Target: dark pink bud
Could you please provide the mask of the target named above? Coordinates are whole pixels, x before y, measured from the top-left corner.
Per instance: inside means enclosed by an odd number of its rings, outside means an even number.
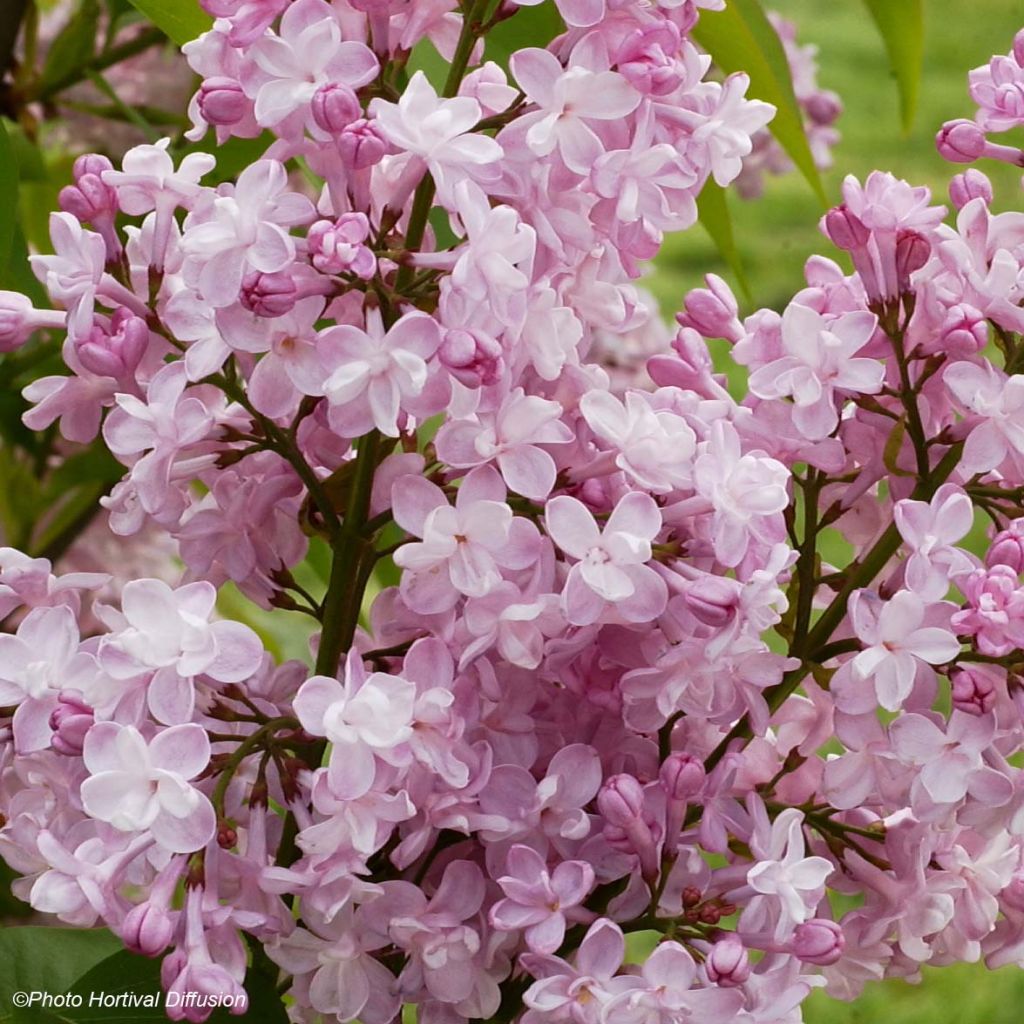
[[[988,341],[989,324],[983,313],[970,305],[958,304],[948,309],[939,335],[923,349],[927,354],[942,352],[961,358],[970,357],[984,348]]]
[[[58,698],[58,703],[50,715],[49,724],[53,732],[50,744],[57,752],[66,756],[81,756],[83,749],[85,736],[94,723],[94,711],[82,700],[81,695],[74,691],[62,691]]]
[[[975,168],[971,168],[953,177],[950,183],[949,190],[950,199],[955,207],[959,210],[973,199],[980,197],[989,205],[993,199],[993,189],[990,179],[981,171]]]
[[[96,374],[121,379],[131,376],[139,364],[149,344],[149,330],[146,322],[125,308],[121,306],[111,317],[109,328],[98,322],[94,326],[86,338],[76,344],[76,353],[83,367]]]
[[[826,919],[813,919],[798,926],[794,933],[792,943],[792,952],[803,962],[821,966],[829,966],[835,963],[841,958],[845,944],[845,938],[841,928],[836,922]]]
[[[676,317],[681,326],[693,328],[706,338],[724,338],[731,341],[738,341],[744,334],[738,319],[738,305],[728,285],[716,275],[710,274],[706,276],[707,287],[691,290],[684,298],[684,312]]]
[[[850,252],[864,248],[871,233],[861,220],[843,204],[830,210],[825,214],[821,225],[824,232],[837,248]]]
[[[100,177],[104,171],[113,170],[113,164],[107,157],[100,154],[90,153],[79,156],[74,162],[72,172],[73,177],[77,182],[83,175],[89,175]]]
[[[1007,565],[1017,574],[1024,572],[1024,520],[1013,520],[1008,528],[998,533],[993,540],[985,558],[986,564],[990,567],[997,565]]]
[[[359,119],[346,127],[338,136],[336,142],[339,153],[346,166],[353,170],[365,169],[378,164],[388,150],[388,145],[372,122],[365,119]]]
[[[623,829],[628,829],[643,817],[644,795],[643,787],[635,777],[627,774],[620,774],[608,777],[597,796],[598,810],[608,823]]]
[[[1016,35],[1013,42],[1012,52],[1017,65],[1024,68],[1024,29],[1020,29]]]
[[[333,82],[320,87],[312,98],[311,110],[314,121],[322,130],[332,135],[337,135],[362,116],[362,109],[354,90],[341,83]]]
[[[680,752],[676,752],[669,755],[662,764],[659,773],[659,780],[669,799],[675,801],[689,801],[696,797],[703,789],[705,778],[705,770],[702,762],[692,755]]]
[[[897,237],[896,252],[896,270],[898,284],[901,292],[905,293],[910,290],[910,276],[926,264],[930,254],[931,246],[927,239],[919,233],[912,231],[901,231]]]
[[[457,380],[469,387],[474,388],[496,384],[504,372],[503,351],[501,345],[493,338],[477,330],[452,329],[447,332],[438,351],[439,360]]]
[[[748,953],[739,938],[731,934],[729,937],[715,943],[709,953],[706,962],[707,975],[712,982],[723,987],[735,987],[743,984],[750,978],[751,970]]]
[[[996,698],[995,682],[990,674],[981,666],[968,666],[955,672],[951,679],[952,704],[954,709],[977,717],[990,712],[994,706]]]
[[[732,621],[735,616],[739,597],[739,587],[734,581],[721,577],[708,575],[693,582],[687,589],[684,595],[684,600],[689,611],[701,622],[709,626],[720,628]]]
[[[820,91],[811,96],[806,102],[805,109],[811,121],[815,124],[821,126],[827,126],[836,121],[843,109],[843,105],[838,95],[831,91]]]
[[[983,130],[973,121],[961,119],[946,122],[936,136],[936,145],[940,154],[943,158],[952,162],[969,163],[979,158],[986,149],[987,141]]]
[[[151,902],[145,902],[134,907],[126,916],[121,928],[121,938],[128,948],[149,957],[157,957],[166,950],[174,935],[174,923],[168,910]]]
[[[293,309],[299,296],[295,280],[285,271],[270,273],[252,272],[243,279],[240,300],[243,307],[258,316],[270,318],[282,316]]]
[[[59,193],[58,202],[61,210],[69,213],[84,223],[99,223],[114,216],[118,210],[117,195],[115,190],[104,183],[98,175],[84,174],[78,177],[76,184],[64,187]]]
[[[232,78],[216,76],[206,79],[201,85],[197,98],[198,106],[204,120],[209,124],[217,126],[229,126],[237,124],[245,115],[251,105],[240,84]]]

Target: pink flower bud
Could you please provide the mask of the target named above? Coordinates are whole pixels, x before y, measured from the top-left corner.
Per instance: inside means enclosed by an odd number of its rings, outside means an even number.
[[[270,318],[282,316],[293,309],[298,298],[298,290],[295,282],[287,270],[271,273],[252,272],[243,279],[240,297],[241,306],[258,316]]]
[[[684,595],[684,601],[688,610],[701,622],[711,627],[720,628],[726,625],[734,619],[739,599],[739,586],[733,581],[720,576],[707,575],[688,586]]]
[[[732,935],[715,943],[709,953],[705,965],[709,980],[722,987],[734,987],[744,984],[750,976],[751,970],[748,953],[738,937]]]
[[[680,752],[676,752],[669,755],[662,764],[659,773],[659,782],[671,801],[690,801],[701,792],[705,779],[705,770],[702,762],[692,755]]]
[[[676,316],[681,326],[693,328],[706,338],[724,338],[734,342],[743,337],[743,330],[738,318],[738,305],[727,283],[714,274],[707,274],[706,279],[707,288],[691,290],[684,299],[684,312]]]
[[[0,352],[11,352],[25,342],[32,330],[34,308],[30,300],[19,292],[0,291]]]
[[[1013,42],[1012,51],[1014,59],[1020,68],[1024,68],[1024,29],[1020,29],[1015,36]]]
[[[839,249],[850,252],[863,248],[866,244],[870,235],[869,230],[858,217],[843,204],[829,210],[822,219],[821,226],[824,233]]]
[[[171,916],[167,909],[152,902],[143,902],[128,912],[121,927],[121,937],[127,948],[149,957],[156,957],[163,953],[171,942],[174,934],[174,924]]]
[[[901,231],[897,237],[896,252],[896,266],[897,280],[900,291],[905,294],[910,290],[910,276],[926,264],[932,247],[926,238],[917,232],[911,231]]]
[[[835,122],[843,111],[843,105],[838,95],[830,90],[816,92],[804,103],[804,107],[810,120],[815,124],[821,126],[827,126]]]
[[[983,313],[974,307],[967,304],[956,304],[948,309],[939,333],[922,348],[925,354],[943,352],[952,357],[967,358],[976,354],[988,343],[988,322]]]
[[[804,962],[820,966],[829,966],[835,963],[841,958],[845,944],[845,937],[839,924],[827,919],[813,919],[799,925],[794,932],[792,942],[792,953]]]
[[[940,154],[943,158],[952,162],[969,163],[979,158],[986,149],[987,141],[983,130],[973,121],[960,119],[946,122],[936,136],[936,145]]]
[[[86,734],[94,723],[93,709],[83,702],[80,694],[74,691],[62,691],[58,698],[58,703],[50,715],[49,724],[53,732],[50,744],[57,752],[66,756],[81,756]]]
[[[338,135],[361,116],[362,108],[354,91],[343,83],[331,82],[319,88],[312,98],[311,110],[314,121],[322,130],[332,135]]]
[[[336,143],[340,156],[347,167],[353,170],[365,169],[378,164],[388,150],[387,143],[372,122],[365,119],[360,119],[348,125],[337,137]]]
[[[1006,565],[1018,574],[1024,571],[1024,521],[1018,519],[1011,522],[1008,528],[998,533],[993,540],[985,556],[986,565],[990,567],[997,565]]]
[[[969,666],[957,671],[951,678],[952,708],[976,717],[988,713],[994,706],[996,698],[995,682],[989,673],[981,666]]]
[[[208,124],[219,126],[230,126],[238,123],[245,116],[250,104],[240,84],[231,78],[215,76],[205,80],[200,87],[197,98],[198,107],[203,118]]]
[[[990,179],[981,171],[975,168],[971,168],[953,177],[950,183],[949,190],[950,198],[954,206],[959,210],[971,200],[979,197],[983,198],[986,204],[991,203],[993,198],[993,189]]]
[[[496,384],[505,370],[502,346],[493,338],[477,330],[452,329],[447,332],[438,351],[438,356],[441,362],[455,378],[468,387],[474,388]]]
[[[103,172],[114,169],[111,161],[104,155],[92,153],[87,153],[77,157],[73,165],[72,174],[76,182],[82,177],[86,175],[101,177]]]
[[[599,812],[608,823],[623,829],[628,829],[643,816],[644,800],[644,789],[635,777],[627,774],[620,774],[608,777],[597,796],[597,805]]]
[[[84,339],[76,341],[76,353],[83,367],[93,373],[122,380],[131,377],[141,360],[149,344],[149,330],[146,322],[121,306],[111,317],[109,328],[98,322]]]

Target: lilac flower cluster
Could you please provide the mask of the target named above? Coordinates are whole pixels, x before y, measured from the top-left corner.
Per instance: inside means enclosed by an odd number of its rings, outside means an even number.
[[[389,1024],[411,1003],[423,1024],[518,1018],[529,1024],[632,1024],[698,1018],[711,1024],[792,1022],[814,986],[851,999],[870,978],[916,976],[924,963],[1024,963],[1024,682],[1024,534],[1019,517],[1024,489],[1024,214],[989,212],[991,189],[977,170],[953,180],[954,226],[923,189],[876,171],[862,184],[850,178],[822,227],[855,269],[815,256],[792,303],[743,318],[721,279],[687,295],[676,335],[645,363],[651,387],[626,385],[590,356],[658,333],[635,282],[666,233],[690,226],[702,184],[733,182],[772,108],[745,98],[745,76],[705,81],[708,63],[688,37],[702,6],[690,0],[557,0],[566,31],[548,45],[514,52],[507,72],[486,58],[488,34],[518,7],[481,0],[204,0],[215,27],[184,49],[203,80],[191,106],[195,135],[268,139],[267,152],[230,183],[206,185],[215,158],[139,145],[120,164],[83,156],[51,222],[55,254],[32,259],[58,310],[36,310],[20,294],[0,294],[0,341],[12,350],[36,330],[65,328],[65,373],[29,385],[27,424],[81,443],[101,435],[126,472],[104,503],[117,536],[158,529],[175,541],[187,574],[179,585],[137,578],[111,604],[94,596],[108,580],[0,548],[0,853],[18,874],[17,895],[72,925],[111,927],[130,949],[159,958],[169,991],[238,997],[253,947],[267,955],[295,1019]],[[249,626],[216,617],[217,588],[230,581],[262,608],[295,610],[317,620],[311,663],[275,661]],[[713,368],[706,340],[722,338],[750,382],[737,402]],[[443,84],[407,68],[411,51],[425,38],[449,61]],[[311,543],[331,552],[321,593],[295,578]],[[658,944],[642,966],[626,954],[628,933],[654,933]],[[209,1010],[182,998],[170,1014],[201,1022]],[[288,175],[296,169],[318,184],[312,199]]]

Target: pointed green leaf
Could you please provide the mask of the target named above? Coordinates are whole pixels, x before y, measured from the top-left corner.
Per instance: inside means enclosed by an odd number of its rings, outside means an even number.
[[[736,246],[728,204],[725,190],[709,179],[701,190],[697,200],[699,220],[717,247],[721,255],[730,268],[745,299],[749,304],[753,302],[748,282],[739,252]]]
[[[725,73],[746,72],[750,78],[748,96],[773,104],[777,113],[768,127],[824,204],[826,200],[819,173],[813,158],[804,127],[803,116],[795,95],[789,66],[780,38],[757,0],[729,0],[725,9],[718,12],[703,11],[693,33],[696,39]]]
[[[17,159],[6,128],[0,119],[0,195],[2,199],[0,203],[0,275],[6,275],[11,259],[17,222],[19,173]]]
[[[67,74],[69,69],[82,67],[92,59],[95,53],[100,14],[99,0],[83,0],[79,7],[57,35],[47,54],[42,76],[43,87]]]
[[[923,0],[865,0],[866,5],[883,39],[900,94],[901,120],[904,131],[909,132],[916,112],[923,67],[924,37]]]
[[[211,28],[213,20],[199,7],[198,0],[131,0],[132,5],[147,17],[175,43],[180,46],[196,38]]]

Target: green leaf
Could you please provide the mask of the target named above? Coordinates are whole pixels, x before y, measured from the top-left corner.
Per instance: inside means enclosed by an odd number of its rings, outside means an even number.
[[[901,120],[905,133],[911,129],[918,102],[923,65],[924,41],[923,0],[865,0],[866,5],[883,39],[900,94]]]
[[[746,301],[751,304],[753,303],[748,281],[739,252],[736,246],[725,189],[717,185],[712,179],[708,179],[698,196],[697,203],[699,219],[733,273]]]
[[[794,92],[789,65],[780,38],[757,0],[729,0],[725,9],[718,12],[702,11],[693,35],[725,73],[745,72],[750,76],[749,96],[773,104],[776,108],[775,116],[769,125],[770,130],[825,205],[826,199],[820,176],[812,155],[804,127],[803,117]]]
[[[47,54],[42,76],[43,87],[67,74],[70,69],[78,68],[88,63],[95,54],[100,12],[99,0],[82,0],[78,8],[56,37]]]
[[[104,929],[76,929],[49,927],[19,926],[3,928],[0,932],[0,1022],[14,1019],[13,998],[15,992],[32,992],[65,993],[84,974],[120,947],[121,943],[112,933]],[[40,1014],[31,1020],[41,1020]]]
[[[11,260],[17,222],[18,200],[18,183],[19,179],[17,159],[7,131],[2,121],[0,121],[0,194],[3,198],[0,202],[0,274],[5,276]]]
[[[212,20],[199,6],[197,0],[131,0],[132,5],[147,17],[175,43],[180,46],[196,38],[211,28]]]
[[[4,120],[4,125],[21,182],[38,182],[45,181],[47,177],[47,171],[43,157],[38,145],[29,139],[20,125],[10,121]]]
[[[509,57],[517,50],[530,46],[542,47],[564,31],[565,27],[554,4],[541,3],[535,6],[520,7],[513,16],[501,21],[488,35],[486,41],[486,59],[494,61],[507,71],[509,67]]]

